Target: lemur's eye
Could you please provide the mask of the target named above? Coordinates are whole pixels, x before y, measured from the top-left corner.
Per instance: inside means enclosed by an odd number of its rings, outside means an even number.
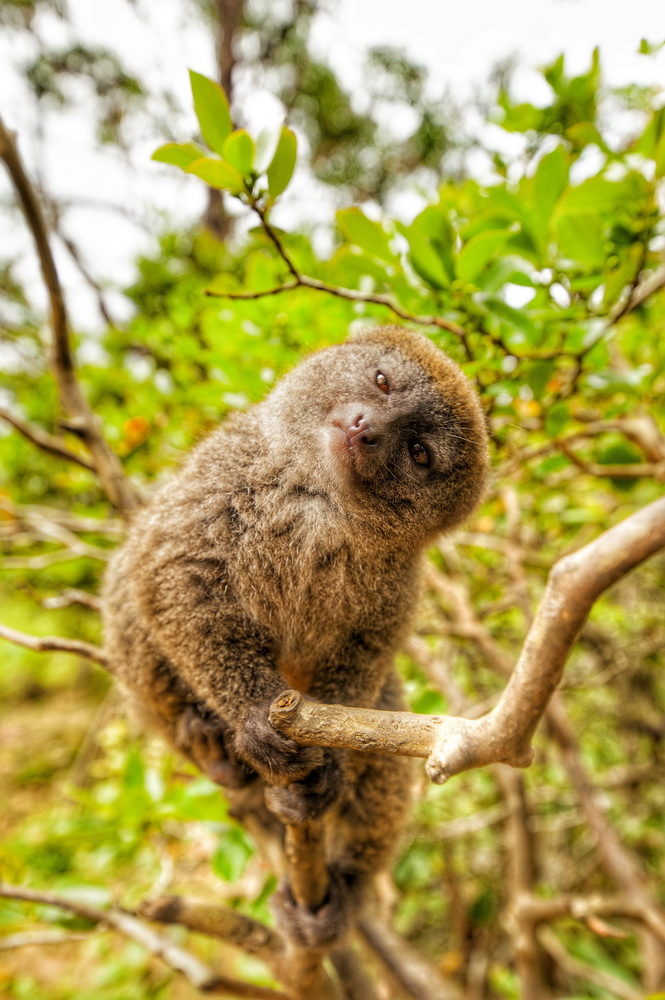
[[[389,391],[389,383],[387,377],[381,372],[377,372],[375,379],[376,384],[386,395]]]
[[[430,463],[430,453],[423,445],[418,442],[415,442],[410,445],[409,451],[412,458],[416,463],[422,466],[428,466]]]

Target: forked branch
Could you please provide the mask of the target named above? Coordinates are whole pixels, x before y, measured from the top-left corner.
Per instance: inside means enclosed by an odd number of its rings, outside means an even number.
[[[547,588],[507,685],[494,710],[477,720],[446,716],[421,716],[307,702],[298,692],[286,691],[272,704],[270,721],[278,731],[305,745],[343,747],[427,758],[427,771],[433,782],[440,783],[463,771],[493,763],[504,763],[526,768],[532,760],[531,738],[560,680],[571,649],[595,601],[608,588],[649,557],[665,547],[665,496],[618,523],[580,550],[559,560],[550,572]]]

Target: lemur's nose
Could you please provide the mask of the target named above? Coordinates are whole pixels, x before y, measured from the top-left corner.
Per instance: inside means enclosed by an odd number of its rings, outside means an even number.
[[[346,437],[350,447],[363,446],[373,447],[376,443],[376,434],[371,424],[363,414],[358,414],[351,425],[346,430]]]

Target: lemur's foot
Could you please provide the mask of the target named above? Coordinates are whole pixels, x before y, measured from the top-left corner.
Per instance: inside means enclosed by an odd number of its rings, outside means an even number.
[[[349,877],[333,869],[330,873],[330,883],[328,895],[321,906],[314,911],[296,902],[287,880],[282,881],[273,897],[273,907],[279,929],[291,942],[306,947],[319,947],[327,950],[340,943],[352,927],[360,905],[360,884],[356,876]]]
[[[178,718],[176,725],[175,737],[178,748],[194,762],[210,779],[218,784],[231,788],[241,788],[256,777],[255,773],[235,756],[232,749],[232,735],[229,725],[205,709],[201,710],[195,705],[187,705]]]

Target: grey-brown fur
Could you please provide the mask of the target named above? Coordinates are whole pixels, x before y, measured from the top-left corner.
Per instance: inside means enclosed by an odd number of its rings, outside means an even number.
[[[113,670],[133,702],[209,775],[224,785],[270,785],[267,802],[283,821],[323,815],[330,831],[331,899],[319,914],[299,914],[285,887],[281,894],[283,923],[294,938],[311,943],[334,938],[341,932],[371,876],[388,863],[409,799],[409,766],[404,759],[301,748],[274,732],[266,720],[269,703],[288,686],[321,701],[395,709],[403,707],[392,660],[407,632],[417,594],[420,559],[426,544],[470,514],[482,494],[488,466],[484,419],[477,398],[456,366],[423,336],[395,327],[382,327],[311,356],[285,377],[263,403],[236,415],[194,449],[181,470],[135,518],[127,540],[110,565],[105,588],[106,643]],[[431,452],[430,466],[418,463],[424,446]]]

